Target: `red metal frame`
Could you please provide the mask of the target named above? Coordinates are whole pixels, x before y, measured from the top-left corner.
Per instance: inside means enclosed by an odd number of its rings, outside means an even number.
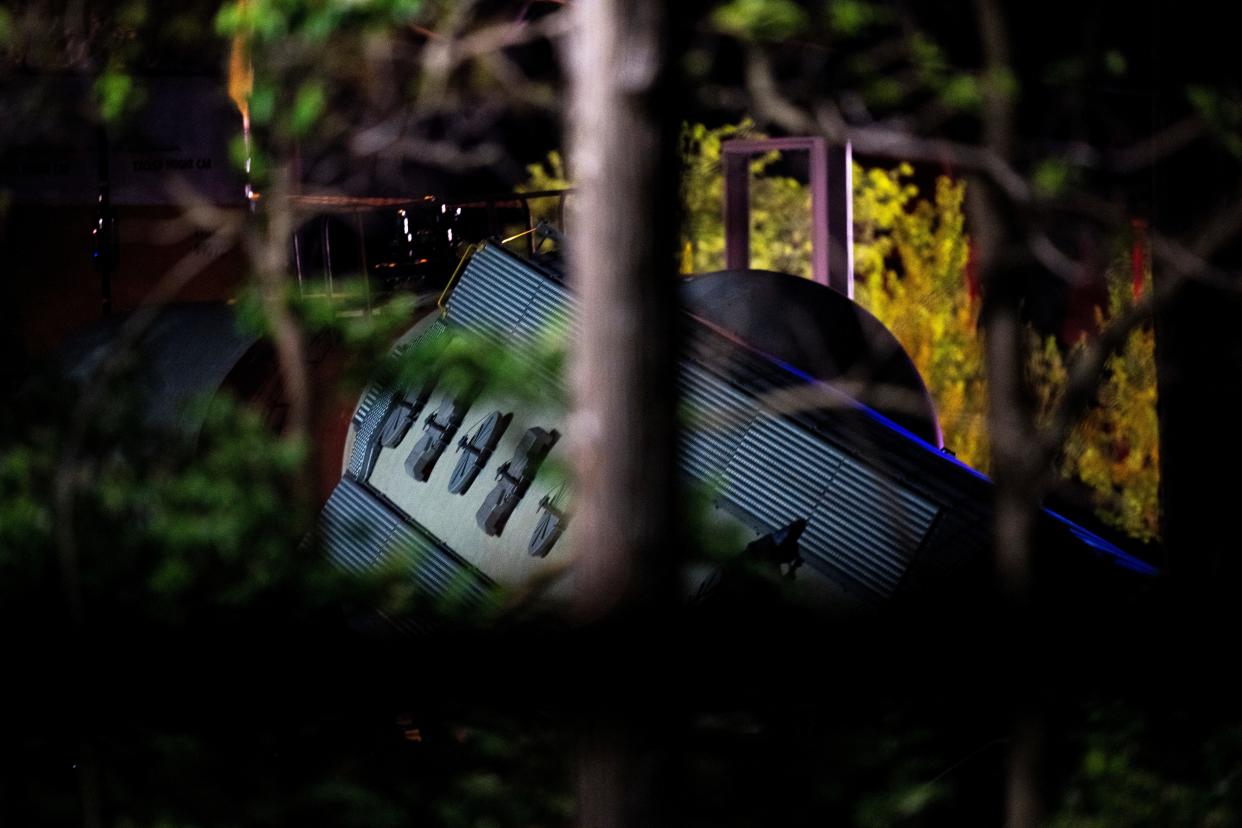
[[[830,146],[822,137],[790,137],[763,139],[726,141],[722,145],[724,169],[724,200],[726,247],[726,267],[730,269],[748,269],[750,262],[749,216],[749,163],[752,156],[773,151],[799,151],[809,153],[812,200],[812,273],[814,280],[853,298],[852,180],[852,149],[848,142],[842,146]]]

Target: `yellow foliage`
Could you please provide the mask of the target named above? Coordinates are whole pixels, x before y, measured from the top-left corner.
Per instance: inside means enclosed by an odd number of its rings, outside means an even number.
[[[965,269],[969,251],[963,225],[964,185],[941,177],[933,200],[920,199],[909,164],[893,170],[854,170],[856,299],[895,334],[924,378],[949,445],[961,460],[984,470],[989,454],[985,426],[986,385],[984,381],[982,344],[976,330],[979,308],[967,289]],[[705,272],[724,268],[722,141],[740,137],[759,137],[750,121],[714,129],[697,124],[683,127],[683,272]],[[777,152],[755,157],[751,165],[751,267],[811,276],[811,197],[808,187],[795,179],[767,173],[780,156]]]
[[[909,180],[914,170],[905,163],[892,170],[854,168],[855,270],[855,299],[891,330],[914,361],[934,401],[947,445],[964,462],[985,471],[990,460],[985,421],[987,392],[983,364],[983,341],[978,331],[979,301],[971,295],[965,280],[970,241],[964,232],[962,204],[965,184],[941,176],[937,181],[933,201],[919,198],[918,188]]]
[[[681,194],[683,203],[680,267],[682,273],[703,273],[725,268],[725,245],[723,215],[724,190],[721,145],[726,139],[763,137],[749,119],[738,124],[709,128],[701,124],[683,125],[681,140],[683,167]],[[809,189],[795,178],[767,174],[768,168],[780,160],[780,152],[770,152],[751,159],[751,267],[810,277],[811,273],[811,198]],[[571,187],[561,153],[552,150],[543,162],[527,166],[529,179],[517,188],[520,193]],[[531,201],[532,221],[555,219],[555,200],[537,199]]]
[[[725,244],[723,214],[724,187],[721,144],[730,139],[763,137],[748,118],[737,125],[709,128],[701,124],[683,125],[682,134],[683,176],[681,186],[683,203],[682,246],[689,250],[682,260],[682,273],[701,273],[725,268]],[[767,169],[780,159],[780,152],[771,152],[752,158],[750,166],[750,215],[751,267],[788,273],[806,277],[811,276],[811,196],[808,188],[796,179],[769,174]]]
[[[535,192],[567,189],[572,186],[569,180],[562,155],[559,151],[554,150],[549,152],[544,162],[527,165],[528,181],[515,188],[517,192]],[[558,197],[531,198],[528,202],[532,227],[543,221],[553,226],[558,226],[560,202]]]
[[[1127,337],[1121,350],[1108,359],[1095,403],[1070,433],[1063,452],[1062,475],[1080,480],[1091,489],[1098,517],[1141,541],[1159,539],[1159,448],[1154,330],[1149,324],[1135,329]],[[1042,345],[1042,362],[1032,364],[1031,379],[1044,419],[1064,389],[1066,372],[1059,349],[1050,339]],[[1133,303],[1127,257],[1119,257],[1107,274],[1109,293],[1108,309],[1096,309],[1097,324],[1102,331]],[[1150,290],[1151,271],[1146,272],[1146,290]]]
[[[914,361],[933,399],[947,446],[966,463],[986,472],[990,461],[986,425],[987,388],[982,335],[978,329],[980,302],[968,289],[966,271],[970,248],[962,211],[965,183],[939,177],[931,199],[921,197],[909,164],[890,169],[854,169],[855,299],[891,330]],[[1122,352],[1109,360],[1097,402],[1070,436],[1064,455],[1063,476],[1078,479],[1093,490],[1100,518],[1145,541],[1157,537],[1158,446],[1155,401],[1154,336],[1149,326],[1131,333]],[[683,213],[679,262],[682,273],[707,272],[724,268],[722,141],[762,136],[750,121],[711,129],[701,124],[683,126]],[[795,179],[769,172],[781,156],[774,152],[751,159],[751,267],[811,276],[810,188]],[[1054,338],[1042,340],[1032,332],[1028,354],[1028,378],[1043,422],[1066,383],[1065,360]],[[1110,298],[1108,310],[1099,312],[1100,327],[1106,326],[1132,301],[1124,260],[1109,271]],[[551,153],[545,163],[531,166],[527,190],[554,189],[570,185],[559,153]]]

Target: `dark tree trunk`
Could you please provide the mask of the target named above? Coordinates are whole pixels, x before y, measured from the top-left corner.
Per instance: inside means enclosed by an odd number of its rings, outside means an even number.
[[[600,620],[614,613],[666,605],[673,582],[675,542],[675,249],[677,189],[676,136],[667,78],[668,12],[660,2],[605,0],[577,4],[578,27],[571,49],[573,88],[570,162],[577,189],[569,236],[573,282],[579,302],[580,333],[572,357],[574,412],[570,426],[575,455],[575,520],[586,543],[574,568],[576,608],[582,620]]]
[[[575,614],[584,627],[581,692],[585,707],[577,766],[579,824],[586,826],[647,826],[660,824],[668,781],[667,723],[673,719],[658,676],[669,610],[673,605],[678,559],[675,471],[676,426],[675,255],[677,184],[676,127],[668,78],[671,5],[655,0],[588,0],[574,4],[576,27],[570,46],[572,89],[570,161],[577,192],[568,228],[572,279],[578,299],[579,334],[572,351],[573,412],[568,427],[574,458],[575,516],[581,541],[573,571]]]

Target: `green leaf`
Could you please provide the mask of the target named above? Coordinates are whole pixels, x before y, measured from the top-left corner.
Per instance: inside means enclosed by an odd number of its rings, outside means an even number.
[[[257,83],[251,94],[249,101],[251,120],[256,124],[266,124],[270,122],[274,114],[276,97],[275,90],[271,83]]]
[[[1123,53],[1115,49],[1110,49],[1104,53],[1104,65],[1107,72],[1111,75],[1116,77],[1120,77],[1125,75],[1127,71],[1127,62]]]
[[[900,80],[890,77],[876,77],[866,86],[865,95],[868,101],[878,106],[891,106],[900,103],[907,93],[907,88]]]
[[[340,26],[344,17],[344,9],[329,5],[310,14],[303,23],[301,27],[301,36],[312,42],[321,43],[327,40]]]
[[[134,86],[132,77],[122,71],[109,69],[98,78],[95,85],[96,97],[101,118],[106,122],[115,122],[121,117],[130,101]]]
[[[0,7],[0,46],[4,45],[9,41],[12,36],[13,25],[11,13],[5,7]]]
[[[1019,84],[1016,76],[1009,68],[995,68],[984,73],[979,80],[981,92],[1007,98],[1012,98],[1016,96],[1019,90]]]
[[[794,36],[805,30],[808,20],[806,12],[791,0],[731,0],[712,13],[712,21],[720,30],[744,38],[759,40],[780,40]]]
[[[290,125],[292,132],[296,135],[304,135],[307,131],[319,118],[325,107],[325,94],[321,83],[317,81],[309,81],[301,86],[296,97]]]
[[[1242,157],[1242,100],[1205,86],[1189,86],[1186,91],[1188,100],[1192,106],[1210,127],[1215,136],[1229,152]]]
[[[222,5],[216,15],[214,22],[215,31],[220,35],[229,36],[236,34],[241,30],[243,23],[243,13],[238,3],[232,2]]]
[[[239,170],[245,170],[247,161],[249,156],[249,149],[244,135],[239,133],[232,136],[229,141],[229,158],[234,167]]]
[[[954,76],[947,81],[941,91],[941,99],[947,106],[961,110],[976,110],[982,101],[978,83],[975,77],[967,73],[962,73]]]
[[[894,799],[893,806],[898,815],[909,818],[917,815],[924,811],[931,804],[941,797],[942,791],[933,784],[919,784],[911,786],[897,795]]]
[[[879,21],[880,17],[879,10],[869,2],[862,0],[830,0],[827,11],[830,26],[834,32],[846,36],[853,36],[861,33]]]
[[[1219,102],[1219,96],[1214,91],[1202,86],[1192,86],[1187,89],[1187,97],[1192,106],[1204,117],[1209,117],[1216,112]]]
[[[129,28],[137,28],[143,25],[147,21],[149,12],[147,3],[142,0],[135,0],[124,5],[118,15],[118,22],[122,25]]]
[[[416,18],[421,12],[423,8],[422,0],[388,0],[388,15],[391,20],[396,23],[406,23]]]
[[[912,61],[923,78],[930,82],[943,76],[948,66],[948,62],[941,47],[927,35],[920,33],[915,33],[910,39],[909,46]]]
[[[1037,194],[1046,198],[1055,197],[1063,193],[1070,180],[1070,166],[1060,159],[1046,159],[1037,166],[1032,176],[1032,183]]]

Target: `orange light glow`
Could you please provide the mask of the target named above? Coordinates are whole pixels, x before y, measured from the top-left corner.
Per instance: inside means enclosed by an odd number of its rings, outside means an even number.
[[[249,44],[244,34],[238,32],[232,41],[229,60],[228,75],[228,94],[242,115],[244,131],[249,132],[249,107],[248,102],[253,90],[253,67],[250,59]],[[248,4],[248,0],[238,0],[239,11],[244,12]]]

